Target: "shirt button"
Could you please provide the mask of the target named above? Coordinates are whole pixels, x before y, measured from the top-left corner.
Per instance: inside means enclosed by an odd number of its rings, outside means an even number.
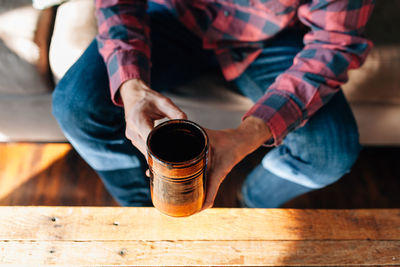
[[[223,13],[225,17],[229,16],[229,14],[230,14],[228,10],[225,10]]]

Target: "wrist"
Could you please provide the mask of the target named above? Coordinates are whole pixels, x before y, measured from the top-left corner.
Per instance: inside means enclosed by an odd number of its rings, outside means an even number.
[[[123,103],[135,103],[139,101],[145,97],[145,90],[147,87],[145,83],[139,79],[133,79],[125,81],[121,86],[120,85],[119,92],[120,96]]]
[[[238,148],[241,153],[245,153],[246,155],[252,152],[264,144],[268,140],[272,137],[270,130],[266,123],[262,119],[252,116],[250,116],[244,119],[236,130],[237,137],[238,143]]]

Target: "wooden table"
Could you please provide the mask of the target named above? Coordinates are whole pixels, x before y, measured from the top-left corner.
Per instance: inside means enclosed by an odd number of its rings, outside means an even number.
[[[36,266],[47,265],[93,266],[142,265],[264,265],[400,265],[400,210],[301,210],[279,209],[212,209],[187,218],[172,218],[161,214],[152,208],[78,207],[0,207],[0,265]]]

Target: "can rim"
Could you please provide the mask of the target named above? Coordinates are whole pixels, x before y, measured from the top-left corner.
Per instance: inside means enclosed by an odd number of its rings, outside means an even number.
[[[168,120],[156,126],[149,134],[146,141],[147,151],[148,157],[152,156],[151,157],[152,159],[165,166],[173,166],[174,168],[178,168],[183,165],[185,165],[185,168],[190,166],[186,166],[189,164],[193,164],[192,165],[200,161],[203,157],[203,156],[207,154],[209,146],[209,140],[208,136],[206,132],[201,126],[194,122],[189,120],[183,119],[171,119],[173,120]],[[184,123],[189,124],[193,126],[199,130],[202,134],[204,138],[205,142],[203,149],[197,156],[192,159],[186,161],[178,162],[172,162],[167,160],[163,160],[157,157],[155,153],[151,150],[151,148],[149,144],[151,138],[156,131],[160,128],[166,125],[172,124],[176,124],[177,123]]]

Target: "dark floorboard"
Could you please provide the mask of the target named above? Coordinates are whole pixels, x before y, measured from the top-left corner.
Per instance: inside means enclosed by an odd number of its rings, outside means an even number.
[[[334,184],[327,187],[296,198],[284,205],[285,208],[316,208],[331,209],[338,208],[342,209],[365,208],[400,208],[400,148],[366,147],[362,152],[351,172]],[[54,205],[113,206],[117,205],[106,191],[97,175],[79,156],[74,150],[70,150],[66,155],[60,158],[39,173],[34,175],[6,196],[0,199],[0,205]],[[216,207],[237,207],[236,195],[239,187],[247,173],[261,160],[262,156],[267,150],[263,148],[249,156],[236,167],[222,184],[215,203]]]

